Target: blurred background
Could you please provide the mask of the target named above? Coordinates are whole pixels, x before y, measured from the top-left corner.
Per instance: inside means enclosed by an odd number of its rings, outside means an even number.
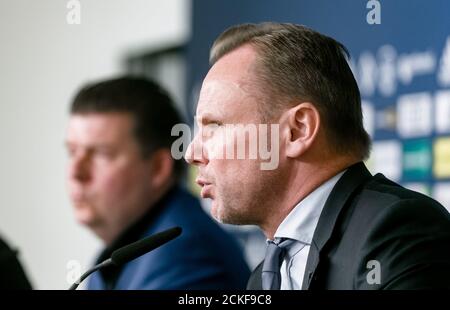
[[[75,223],[65,186],[66,151],[63,144],[70,100],[77,89],[86,82],[125,73],[142,74],[155,79],[168,88],[181,111],[191,125],[201,82],[208,69],[208,53],[213,40],[227,27],[237,23],[269,21],[301,23],[333,37],[347,46],[351,55],[351,65],[361,90],[366,128],[374,142],[371,156],[367,163],[372,172],[380,172],[405,186],[433,197],[450,208],[450,18],[450,2],[446,0],[423,1],[419,0],[376,1],[372,0],[284,0],[280,1],[260,0],[132,0],[80,0],[80,17],[79,24],[68,18],[73,9],[69,0],[0,0],[0,233],[16,250],[35,289],[67,289],[67,274],[72,260],[77,260],[85,271],[91,264],[102,245],[89,231]],[[256,227],[227,227],[243,244],[251,268],[263,257],[264,239]]]

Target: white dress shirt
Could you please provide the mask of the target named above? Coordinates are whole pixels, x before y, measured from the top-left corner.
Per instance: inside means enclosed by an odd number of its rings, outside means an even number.
[[[308,256],[313,236],[315,230],[321,213],[327,199],[336,183],[345,172],[344,170],[321,185],[312,192],[297,204],[283,221],[278,228],[274,235],[274,239],[281,238],[289,238],[297,241],[288,248],[281,266],[281,290],[301,290]]]

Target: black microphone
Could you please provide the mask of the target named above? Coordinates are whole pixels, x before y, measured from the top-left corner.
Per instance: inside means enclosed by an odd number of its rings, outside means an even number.
[[[145,238],[120,248],[113,252],[110,258],[96,265],[86,272],[76,281],[72,285],[68,290],[75,290],[81,282],[94,272],[100,269],[111,265],[120,266],[145,254],[157,248],[179,236],[183,230],[179,227],[174,227],[169,229]]]

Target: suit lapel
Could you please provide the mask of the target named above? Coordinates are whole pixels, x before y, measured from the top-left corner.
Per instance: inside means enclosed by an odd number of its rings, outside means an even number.
[[[313,240],[309,252],[303,280],[302,289],[309,289],[316,269],[319,263],[320,253],[323,248],[331,236],[336,224],[339,215],[349,199],[356,189],[372,177],[370,173],[362,162],[359,162],[349,167],[345,173],[335,185],[328,198],[321,214],[313,236]]]

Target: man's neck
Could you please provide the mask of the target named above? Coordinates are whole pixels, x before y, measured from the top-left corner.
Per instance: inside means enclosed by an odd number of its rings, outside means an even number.
[[[354,159],[343,158],[341,159],[337,159],[330,163],[319,165],[317,163],[311,164],[299,164],[291,175],[288,177],[286,189],[284,196],[279,199],[281,202],[273,212],[267,217],[267,221],[260,226],[267,238],[272,240],[277,229],[282,222],[289,214],[297,204],[328,180],[353,164],[359,161]]]
[[[138,208],[138,212],[132,214],[128,214],[127,221],[121,222],[119,226],[116,222],[116,224],[104,225],[102,230],[94,231],[100,238],[107,247],[114,243],[123,233],[152,209],[158,204],[161,200],[175,185],[175,181],[171,180],[165,183],[162,187],[151,191],[152,194],[147,199],[143,200],[140,208]]]

